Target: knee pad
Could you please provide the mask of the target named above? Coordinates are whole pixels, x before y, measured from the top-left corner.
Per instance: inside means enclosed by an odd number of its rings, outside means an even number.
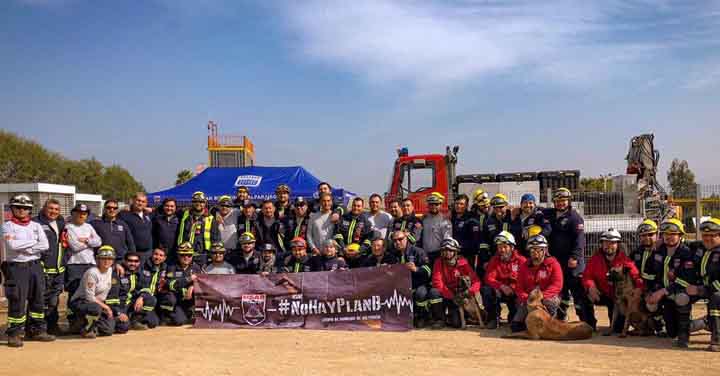
[[[681,307],[686,306],[690,304],[690,296],[685,293],[679,293],[674,295],[673,300],[678,307]]]

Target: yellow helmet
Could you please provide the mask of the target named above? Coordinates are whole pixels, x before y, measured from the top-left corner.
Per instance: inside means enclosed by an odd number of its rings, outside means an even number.
[[[560,200],[571,200],[572,198],[572,194],[570,190],[566,188],[562,187],[556,190],[553,194],[553,201]]]
[[[656,233],[658,231],[658,227],[656,222],[650,219],[646,219],[638,226],[637,231],[639,235],[652,233]]]
[[[427,197],[426,202],[429,204],[436,204],[440,205],[444,202],[445,198],[443,195],[438,192],[433,192]]]
[[[233,202],[232,201],[232,197],[231,197],[228,195],[224,195],[220,197],[218,201],[218,204],[222,206],[225,205],[229,205],[231,206]]]
[[[490,201],[490,205],[493,207],[503,207],[508,205],[508,199],[506,195],[499,193],[498,192]]]
[[[194,253],[194,249],[191,243],[189,242],[185,242],[181,244],[180,244],[177,250],[177,254],[180,255],[193,255]]]
[[[678,219],[673,218],[664,221],[660,226],[660,232],[663,233],[674,234],[678,234],[685,235],[685,231],[684,226]]]
[[[476,203],[481,202],[479,201],[489,200],[489,196],[488,195],[483,189],[479,188],[474,191],[473,196],[473,201]]]
[[[703,233],[720,233],[720,219],[715,218],[711,218],[701,223],[700,230]]]
[[[532,225],[527,228],[527,237],[528,239],[533,237],[542,233],[542,227],[537,225]]]
[[[194,202],[206,202],[207,200],[205,195],[204,192],[200,191],[196,191],[198,192],[194,192],[192,195],[191,201]]]
[[[359,252],[360,248],[360,245],[357,243],[352,243],[346,246],[346,250],[350,252]]]

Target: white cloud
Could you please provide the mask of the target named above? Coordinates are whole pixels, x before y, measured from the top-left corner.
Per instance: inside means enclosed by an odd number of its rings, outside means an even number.
[[[683,87],[691,90],[702,90],[720,87],[720,62],[714,62],[698,68],[693,72]]]
[[[676,10],[672,3],[664,2],[653,8],[646,2],[611,0],[591,2],[563,1],[542,2],[534,1],[471,1],[455,2],[364,0],[351,2],[327,1],[302,2],[287,8],[290,27],[300,38],[303,53],[314,60],[364,76],[371,82],[406,82],[422,88],[455,86],[462,83],[475,82],[500,74],[509,74],[521,80],[536,80],[575,85],[593,84],[613,79],[625,79],[646,70],[652,61],[676,47],[662,35],[650,35],[658,26],[658,19],[644,19],[620,22],[615,19],[629,12],[657,11],[665,16],[659,18],[661,22],[676,21],[679,17],[664,15]],[[686,21],[689,12],[693,20],[707,17],[692,9],[679,18]],[[623,32],[632,38],[622,38]],[[644,77],[644,82],[655,77]]]

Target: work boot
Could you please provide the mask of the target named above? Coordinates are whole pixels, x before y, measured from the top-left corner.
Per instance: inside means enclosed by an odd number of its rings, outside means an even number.
[[[14,335],[8,337],[8,344],[7,342],[8,347],[14,348],[18,348],[23,347],[23,341],[20,335]]]
[[[445,306],[441,303],[430,304],[430,311],[433,322],[432,329],[441,329],[445,327]]]
[[[414,327],[417,329],[421,329],[425,327],[426,327],[427,324],[425,319],[424,317],[416,316],[414,319]]]
[[[84,325],[84,320],[80,319],[75,319],[71,321],[70,320],[70,325],[68,330],[65,334],[80,334]]]
[[[444,329],[446,326],[446,324],[444,320],[437,320],[433,322],[431,328],[434,330]]]
[[[710,345],[708,346],[707,351],[714,352],[720,352],[720,317],[712,316],[707,316],[708,324],[711,334]]]
[[[486,329],[497,329],[498,327],[498,321],[495,319],[491,319],[485,324]]]
[[[55,341],[56,337],[52,335],[51,335],[44,331],[39,331],[41,332],[33,333],[29,333],[29,335],[26,335],[25,340],[29,341],[50,342]]]
[[[53,327],[48,327],[47,333],[52,335],[56,336],[56,337],[65,335],[67,334],[63,329],[58,326],[51,326]]]
[[[95,339],[97,335],[96,334],[96,333],[93,328],[93,330],[84,331],[86,330],[81,331],[81,337],[87,339]]]
[[[147,330],[149,329],[148,326],[138,321],[135,321],[131,323],[131,329],[134,330]]]

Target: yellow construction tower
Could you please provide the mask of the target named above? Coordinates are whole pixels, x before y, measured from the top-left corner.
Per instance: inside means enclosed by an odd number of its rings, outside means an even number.
[[[209,153],[209,167],[229,167],[229,168],[254,166],[255,162],[254,146],[248,137],[240,135],[218,135],[218,127],[216,122],[208,121],[208,145],[207,149]]]

